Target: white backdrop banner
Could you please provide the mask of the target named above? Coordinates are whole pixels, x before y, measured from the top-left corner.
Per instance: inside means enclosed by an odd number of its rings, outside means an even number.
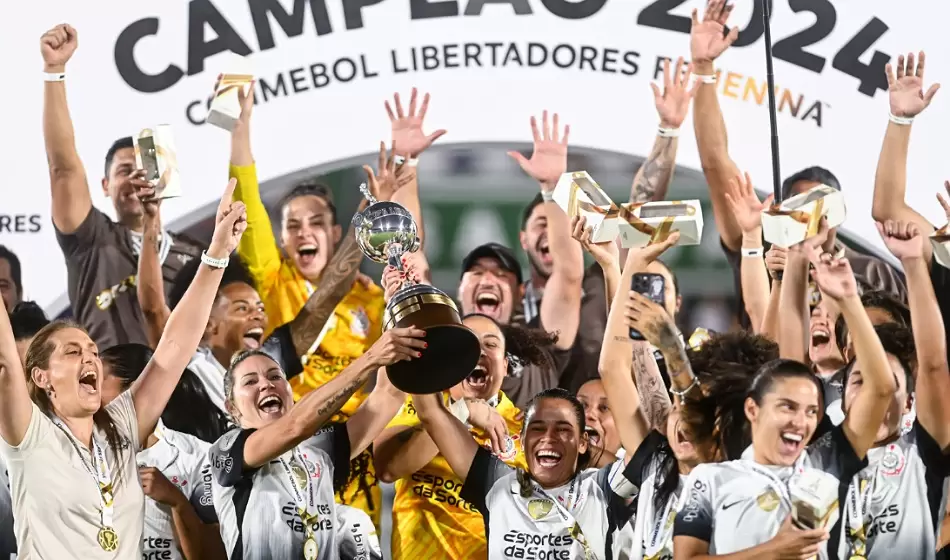
[[[259,77],[253,143],[262,181],[371,152],[389,133],[382,100],[416,86],[433,94],[427,126],[450,131],[440,142],[529,142],[528,116],[550,108],[572,126],[572,145],[644,155],[652,144],[657,120],[648,83],[657,77],[663,57],[688,56],[689,13],[704,6],[703,0],[209,0],[151,2],[45,0],[17,3],[16,13],[2,22],[4,88],[0,142],[5,185],[0,220],[0,240],[22,256],[27,296],[47,306],[65,291],[65,271],[49,217],[49,189],[41,129],[42,63],[38,45],[40,34],[57,23],[68,22],[79,30],[80,47],[67,69],[67,84],[78,146],[98,208],[114,213],[99,185],[105,151],[114,140],[160,122],[173,125],[185,195],[162,206],[167,224],[218,197],[225,184],[229,144],[227,132],[202,124],[206,101],[217,73],[233,69],[236,56]],[[840,177],[850,210],[846,228],[880,245],[869,214],[874,170],[888,116],[884,63],[905,51],[929,50],[927,82],[950,79],[945,21],[950,7],[924,0],[773,0],[772,18],[783,175],[811,165],[825,165]],[[722,104],[730,134],[730,151],[741,168],[749,170],[760,189],[770,190],[770,156],[760,0],[738,0],[732,23],[743,30],[736,45],[719,61]],[[936,157],[950,104],[944,92],[917,121],[909,171],[909,201],[935,223],[944,221],[933,197],[948,172],[946,159]],[[687,130],[680,149],[679,164],[699,167],[695,143]]]

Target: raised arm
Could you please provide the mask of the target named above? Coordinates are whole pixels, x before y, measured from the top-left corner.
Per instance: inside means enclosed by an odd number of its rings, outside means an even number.
[[[928,261],[924,248],[931,246],[915,222],[889,221],[877,226],[889,250],[902,262],[907,280],[912,330],[914,334],[917,362],[916,389],[916,414],[921,426],[930,434],[942,449],[950,448],[950,373],[948,369],[945,324],[938,305],[927,265]]]
[[[268,292],[281,264],[281,256],[269,216],[261,198],[255,163],[251,152],[250,135],[250,126],[254,103],[254,93],[255,81],[246,95],[242,89],[237,90],[242,109],[240,117],[231,132],[231,144],[230,177],[236,179],[237,183],[234,193],[235,200],[245,203],[247,216],[247,229],[238,247],[238,254],[254,281],[259,292]]]
[[[620,251],[616,241],[597,243],[591,242],[591,232],[586,224],[586,216],[576,216],[571,219],[572,238],[580,244],[582,248],[594,258],[603,271],[605,282],[605,289],[607,309],[611,308],[612,302],[620,284],[621,278],[620,261]]]
[[[709,0],[702,21],[699,20],[698,11],[693,10],[690,46],[693,70],[702,83],[695,95],[693,123],[701,163],[709,188],[715,222],[725,247],[732,251],[739,251],[742,235],[741,229],[732,215],[724,195],[730,180],[739,175],[739,169],[729,156],[726,127],[718,99],[715,79],[717,72],[713,62],[738,38],[738,27],[733,27],[728,35],[724,37],[724,27],[732,10],[725,0]]]
[[[808,341],[808,332],[810,317],[808,299],[809,251],[817,251],[827,240],[829,230],[826,219],[822,218],[816,235],[792,247],[787,249],[780,299],[781,316],[778,320],[778,341],[781,357],[809,364]]]
[[[441,399],[441,395],[413,395],[412,399],[422,424],[457,477],[463,482],[467,479],[471,465],[478,449],[478,445],[463,423],[453,416],[446,408]]]
[[[171,314],[153,355],[140,376],[132,385],[131,389],[141,441],[145,441],[152,432],[184,370],[199,344],[204,333],[219,284],[224,270],[204,264],[200,267],[194,280],[187,290],[181,302]],[[226,260],[237,245],[246,226],[244,204],[231,201],[236,181],[231,179],[217,210],[215,230],[207,254],[211,259]]]
[[[933,84],[925,93],[923,89],[924,82],[925,54],[921,51],[916,60],[913,53],[898,57],[896,72],[890,64],[885,67],[889,88],[889,109],[892,117],[888,123],[876,173],[872,209],[872,215],[876,221],[898,220],[904,222],[913,222],[923,234],[928,235],[935,229],[926,219],[906,204],[905,199],[907,177],[906,172],[909,145],[912,126],[909,121],[899,123],[894,120],[908,119],[912,120],[928,107],[940,85]],[[932,251],[931,245],[927,242],[924,246],[924,262],[930,264]]]
[[[782,280],[781,276],[784,272],[787,250],[774,244],[765,255],[765,265],[771,278],[771,285],[768,303],[761,325],[757,327],[753,325],[754,331],[773,340],[778,340],[780,319]]]
[[[73,126],[67,103],[65,81],[47,81],[44,86],[43,130],[50,177],[53,223],[57,230],[64,234],[71,234],[77,230],[92,210],[92,203],[84,167],[76,149]],[[41,51],[44,61],[44,72],[52,74],[65,74],[65,67],[78,46],[78,33],[69,24],[63,24],[55,27],[41,36]]]
[[[557,348],[566,350],[573,346],[580,320],[580,307],[584,272],[583,253],[580,245],[571,238],[572,229],[567,214],[552,200],[547,200],[541,204],[547,221],[547,237],[552,259],[552,272],[545,286],[545,296],[542,300],[540,310],[541,324],[548,331],[558,333]],[[548,195],[552,193],[561,175],[566,172],[568,144],[570,126],[565,126],[562,134],[557,113],[553,115],[553,122],[549,124],[547,111],[543,112],[541,130],[534,116],[531,121],[535,149],[530,160],[518,152],[509,152],[527,174],[539,182],[543,194]]]
[[[289,412],[274,422],[254,432],[247,438],[244,449],[244,464],[250,468],[257,468],[288,451],[311,436],[336,413],[353,394],[381,367],[385,367],[401,360],[412,360],[424,347],[424,331],[409,327],[389,329],[368,350],[327,383],[310,392],[292,407]],[[348,426],[348,432],[352,441],[352,432]],[[353,456],[360,454],[354,449]]]
[[[376,385],[371,393],[354,414],[347,420],[346,425],[350,442],[351,458],[359,456],[386,427],[391,420],[395,417],[406,398],[406,394],[398,389],[390,382],[385,368],[379,370],[376,380]]]
[[[399,174],[398,190],[393,200],[406,208],[417,222],[421,248],[424,244],[424,226],[417,172],[418,157],[439,138],[447,132],[441,128],[428,135],[422,131],[431,96],[427,93],[423,96],[421,106],[418,106],[418,90],[413,87],[408,108],[408,113],[404,112],[399,93],[394,94],[395,113],[389,102],[385,102],[385,107],[391,122],[393,153],[410,160],[404,173]]]
[[[828,253],[819,253],[820,249],[806,245],[807,254],[815,269],[814,278],[824,297],[831,297],[838,305],[851,334],[863,384],[863,388],[849,409],[843,424],[843,430],[857,456],[863,459],[875,440],[877,432],[897,388],[886,354],[859,297],[856,282],[848,259],[837,259]]]
[[[670,402],[647,343],[631,340],[627,313],[629,298],[629,288],[633,275],[645,269],[648,259],[655,260],[662,251],[676,242],[675,234],[663,244],[645,248],[649,257],[643,258],[643,251],[630,251],[619,282],[620,287],[614,298],[609,311],[599,363],[599,371],[608,399],[613,418],[619,432],[623,448],[632,453],[638,449],[651,428],[658,428],[661,423],[660,418],[668,413]],[[653,361],[652,369],[656,374],[650,379],[646,379],[651,367],[648,361]],[[631,372],[637,376],[638,383],[634,383]]]
[[[738,175],[730,181],[725,197],[731,211],[742,232],[742,251],[758,250],[761,254],[763,248],[762,235],[761,212],[769,206],[773,197],[769,195],[764,202],[760,202],[755,192],[749,173]],[[756,332],[760,331],[764,322],[770,298],[769,279],[763,256],[749,256],[743,254],[740,266],[741,288],[746,311]]]
[[[15,447],[21,443],[30,424],[32,411],[32,404],[9,317],[5,306],[0,305],[0,352],[0,398],[4,404],[0,408],[0,436],[7,445]]]
[[[136,288],[138,302],[145,319],[144,324],[149,346],[153,349],[157,347],[171,313],[165,298],[164,283],[159,256],[159,250],[161,230],[160,215],[160,201],[154,200],[155,189],[144,181],[136,181],[135,185],[138,197],[142,202],[144,212],[143,227],[143,242],[138,261]]]
[[[651,152],[638,171],[631,186],[630,202],[638,203],[664,200],[673,178],[678,144],[678,133],[686,117],[692,97],[698,86],[690,87],[691,69],[683,59],[679,58],[673,75],[669,59],[664,62],[664,87],[662,91],[655,83],[651,83],[660,120],[660,132],[657,136]]]

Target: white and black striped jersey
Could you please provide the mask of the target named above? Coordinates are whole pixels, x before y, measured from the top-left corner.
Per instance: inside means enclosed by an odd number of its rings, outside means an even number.
[[[217,522],[212,499],[212,476],[208,459],[209,444],[192,436],[162,427],[157,444],[136,454],[138,466],[155,467],[186,496],[202,521],[211,524]],[[176,541],[171,511],[170,507],[146,497],[143,537],[143,557],[148,558],[160,558],[166,560],[180,560],[184,558]]]
[[[743,455],[743,459],[720,463],[699,465],[692,471],[687,480],[682,504],[675,520],[674,536],[690,536],[709,543],[709,554],[721,555],[739,552],[767,542],[774,537],[792,510],[787,491],[787,483],[792,477],[808,471],[819,471],[837,479],[839,504],[843,504],[851,478],[867,465],[867,461],[858,458],[840,426],[832,429],[808,447],[794,467],[765,466],[754,463],[751,446]],[[840,517],[836,512],[829,524],[832,543],[837,543],[841,532]],[[826,559],[828,554],[825,546],[820,557]]]
[[[337,530],[339,542],[339,559],[344,560],[382,560],[382,553],[376,529],[369,515],[364,510],[341,504],[336,504]]]
[[[254,430],[237,428],[225,434],[210,448],[209,457],[213,475],[213,499],[228,557],[232,560],[261,560],[302,558],[306,532],[294,498],[293,481],[287,474],[281,461],[290,461],[292,453],[288,452],[285,457],[275,459],[260,468],[251,469],[244,466],[244,445]],[[337,521],[334,491],[345,483],[349,474],[350,445],[345,424],[334,424],[321,430],[297,446],[293,454],[300,458],[313,486],[317,519],[316,541],[319,560],[336,560],[340,545],[336,529]]]
[[[522,497],[518,471],[503,462],[485,449],[479,447],[459,496],[474,506],[484,517],[489,559],[567,559],[585,558],[585,549],[601,560],[612,558],[612,539],[614,531],[629,519],[630,509],[625,505],[634,490],[626,477],[625,465],[621,460],[601,469],[588,469],[560,488],[538,491],[535,483],[529,497]],[[564,512],[568,513],[580,528],[580,533],[573,531],[574,523],[565,520]]]
[[[863,535],[868,560],[903,558],[926,560],[935,558],[935,535],[944,516],[946,504],[945,480],[950,474],[950,461],[930,435],[919,423],[915,421],[912,430],[890,444],[868,450],[868,466],[852,479],[845,505],[845,524],[838,557],[848,558]]]
[[[649,433],[634,453],[626,470],[630,481],[637,489],[633,505],[634,515],[617,533],[613,547],[614,557],[620,560],[649,558],[653,560],[673,560],[673,527],[686,477],[680,475],[665,436],[654,430]],[[672,491],[661,504],[656,504],[658,471],[666,461],[670,461],[671,470],[665,475],[675,479]]]

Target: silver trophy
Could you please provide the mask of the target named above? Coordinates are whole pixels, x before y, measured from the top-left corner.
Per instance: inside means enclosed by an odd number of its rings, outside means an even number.
[[[398,389],[411,394],[430,394],[444,391],[457,384],[471,374],[480,356],[480,344],[477,336],[462,323],[458,308],[451,298],[437,288],[407,279],[386,305],[383,320],[383,332],[395,327],[402,328],[412,326],[426,331],[427,348],[421,351],[422,356],[409,361],[400,361],[386,368],[390,379]],[[420,246],[417,225],[409,211],[398,203],[376,200],[364,182],[359,189],[371,205],[354,216],[352,221],[357,243],[364,255],[375,262],[392,266],[403,272],[402,256],[418,250]]]

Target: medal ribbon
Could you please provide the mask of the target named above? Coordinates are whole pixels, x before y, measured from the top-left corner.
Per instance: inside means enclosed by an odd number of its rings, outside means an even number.
[[[577,477],[575,476],[571,483],[568,493],[566,506],[556,499],[552,497],[537,484],[533,484],[534,492],[543,498],[552,502],[557,513],[560,518],[569,529],[569,533],[573,539],[577,541],[583,548],[585,560],[596,560],[596,556],[593,553],[579,524],[570,511],[576,506],[579,499],[580,489],[579,491]],[[575,498],[575,490],[577,490],[577,495]]]
[[[852,553],[852,558],[862,559],[867,557],[867,536],[866,527],[871,520],[867,518],[870,511],[870,505],[879,471],[883,460],[883,457],[876,465],[868,478],[859,477],[857,486],[853,483],[849,486],[847,514],[848,531],[847,536]],[[899,450],[895,444],[889,444],[887,448],[886,456]]]
[[[297,464],[305,472],[304,488],[301,488],[290,464],[282,457],[278,459],[285,472],[290,482],[293,493],[294,500],[299,514],[303,521],[306,529],[306,534],[308,539],[315,539],[315,527],[318,516],[315,511],[315,485],[311,482],[310,475],[306,468],[305,464],[299,459],[296,448],[291,451],[291,461]]]
[[[86,460],[81,450],[81,446],[65,424],[59,418],[53,417],[52,420],[55,425],[64,432],[77,453],[86,471],[91,475],[96,484],[100,499],[100,520],[101,528],[112,528],[114,515],[114,490],[104,449],[93,432],[92,441],[91,465]]]
[[[659,553],[663,550],[671,543],[672,527],[667,528],[667,520],[675,505],[678,500],[676,495],[671,495],[668,499],[664,510],[662,516],[656,517],[653,529],[650,535],[650,540],[648,544],[644,538],[644,555],[645,559],[659,558]]]

